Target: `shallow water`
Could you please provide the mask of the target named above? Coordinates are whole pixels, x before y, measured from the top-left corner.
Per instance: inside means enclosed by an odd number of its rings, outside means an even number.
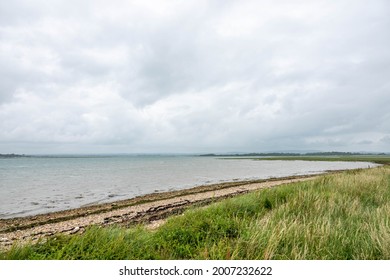
[[[267,178],[320,173],[326,170],[332,170],[362,168],[376,165],[368,162],[319,162],[297,161],[254,161],[249,159],[243,160],[224,160],[212,157],[182,156],[113,156],[111,157],[40,157],[0,159],[0,218],[7,218],[32,215],[74,208],[87,205],[130,198],[149,193],[181,189],[207,184],[238,180],[266,179]]]

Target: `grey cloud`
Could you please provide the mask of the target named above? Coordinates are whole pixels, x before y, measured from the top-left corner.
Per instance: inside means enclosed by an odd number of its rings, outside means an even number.
[[[29,150],[29,141],[40,146],[43,142],[53,144],[50,149],[65,151],[88,145],[99,150],[146,151],[197,151],[217,149],[223,151],[235,150],[252,151],[298,149],[332,149],[389,150],[387,139],[390,129],[390,107],[389,83],[390,67],[389,2],[378,0],[370,2],[345,0],[336,2],[322,1],[301,1],[293,4],[289,1],[264,1],[239,2],[199,1],[155,2],[152,6],[145,2],[123,2],[119,5],[112,5],[102,1],[59,1],[43,2],[15,1],[2,3],[0,9],[0,151],[8,152],[13,141],[18,148]],[[20,139],[29,139],[19,144]]]
[[[363,141],[358,141],[357,144],[362,145],[370,145],[374,143],[374,141],[368,140],[361,140]]]
[[[386,144],[390,144],[390,135],[388,135],[386,136],[381,138],[380,141]]]

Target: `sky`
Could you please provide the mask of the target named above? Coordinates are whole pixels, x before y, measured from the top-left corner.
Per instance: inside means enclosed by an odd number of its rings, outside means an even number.
[[[0,1],[0,153],[200,153],[298,151],[390,152],[390,0],[311,0],[207,1],[202,0],[170,1],[75,0],[29,1]]]

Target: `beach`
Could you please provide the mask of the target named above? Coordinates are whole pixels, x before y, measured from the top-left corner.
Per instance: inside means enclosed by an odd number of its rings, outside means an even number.
[[[228,160],[212,157],[186,156],[143,156],[127,155],[125,156],[97,156],[47,157],[5,158],[0,160],[0,219],[7,219],[19,217],[27,217],[54,212],[64,211],[98,204],[111,203],[143,196],[153,193],[162,193],[187,189],[195,187],[216,184],[293,176],[318,174],[326,171],[363,168],[373,164],[363,162],[293,161],[282,160],[272,161],[262,161],[250,159],[232,159]]]
[[[206,205],[223,199],[254,191],[261,189],[274,187],[290,183],[313,179],[319,175],[304,175],[262,180],[231,182],[201,186],[189,189],[160,193],[150,194],[130,199],[78,208],[70,210],[56,212],[32,216],[0,220],[0,250],[5,250],[16,243],[20,244],[41,241],[50,236],[58,234],[80,234],[84,231],[86,227],[94,225],[99,226],[106,226],[116,224],[127,226],[141,223],[152,229],[159,226],[168,217],[175,214],[179,214],[189,207]]]

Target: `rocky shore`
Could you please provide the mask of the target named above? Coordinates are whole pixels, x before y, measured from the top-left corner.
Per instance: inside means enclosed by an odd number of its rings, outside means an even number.
[[[0,220],[0,250],[5,250],[16,243],[21,244],[27,242],[35,242],[57,234],[81,234],[88,226],[92,225],[105,226],[115,224],[119,224],[123,226],[128,226],[139,223],[145,224],[152,229],[162,223],[168,216],[181,213],[189,207],[206,205],[220,200],[260,189],[273,187],[289,183],[312,179],[318,175],[312,176],[298,176],[251,181],[233,182],[202,186],[189,189],[162,193],[156,193],[112,203],[101,204],[69,210],[27,217],[7,219]]]

